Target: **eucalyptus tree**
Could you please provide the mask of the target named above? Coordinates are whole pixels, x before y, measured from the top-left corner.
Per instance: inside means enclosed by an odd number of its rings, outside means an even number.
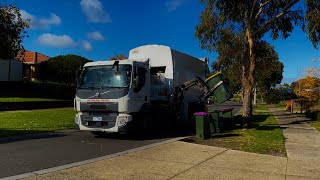
[[[242,71],[240,67],[243,61],[243,48],[245,43],[241,37],[244,34],[235,34],[231,29],[227,29],[221,32],[221,37],[217,45],[216,52],[217,50],[218,55],[217,59],[212,65],[213,70],[217,71],[221,71],[228,81],[229,87],[235,92],[241,89],[241,79],[240,79]],[[254,50],[256,54],[256,60],[257,64],[255,74],[254,73],[255,81],[255,87],[261,91],[266,92],[273,86],[280,83],[283,77],[282,75],[284,66],[282,62],[279,61],[279,57],[273,46],[266,42],[267,41],[258,40],[254,43],[256,44]]]
[[[307,34],[314,46],[317,47],[320,40],[320,23],[319,19],[320,15],[320,0],[200,0],[201,3],[205,4],[205,7],[200,17],[200,22],[196,29],[196,36],[200,41],[200,47],[201,47],[210,51],[216,51],[218,43],[221,37],[221,32],[228,28],[232,29],[235,33],[243,33],[244,48],[243,48],[241,68],[242,74],[241,79],[244,92],[243,109],[243,117],[246,119],[250,118],[252,114],[252,103],[253,93],[252,93],[255,82],[254,74],[255,74],[257,62],[256,57],[256,52],[254,51],[257,40],[261,40],[268,32],[274,40],[280,37],[285,38],[289,37],[295,25],[300,25]]]

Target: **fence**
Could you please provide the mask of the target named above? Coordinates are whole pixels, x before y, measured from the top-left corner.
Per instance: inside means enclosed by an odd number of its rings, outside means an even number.
[[[6,60],[0,59],[0,81],[22,81],[23,73],[22,75],[23,68],[23,63],[15,59]]]

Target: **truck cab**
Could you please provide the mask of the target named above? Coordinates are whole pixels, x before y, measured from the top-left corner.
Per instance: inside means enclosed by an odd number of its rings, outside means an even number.
[[[110,61],[92,62],[85,64],[78,81],[74,106],[77,112],[75,119],[76,126],[81,130],[96,132],[126,132],[133,120],[133,115],[139,112],[142,108],[150,103],[150,86],[149,59],[137,59],[135,60],[118,60]]]

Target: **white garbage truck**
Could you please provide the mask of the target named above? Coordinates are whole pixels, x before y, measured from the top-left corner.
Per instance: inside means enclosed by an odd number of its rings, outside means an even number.
[[[141,126],[145,127],[153,123],[147,121],[153,121],[153,116],[157,116],[155,112],[162,113],[162,109],[168,109],[167,113],[172,111],[175,116],[179,116],[181,123],[187,122],[190,115],[190,104],[201,102],[199,97],[203,97],[205,93],[209,94],[211,92],[204,82],[209,72],[208,67],[208,63],[206,59],[199,59],[178,51],[166,46],[158,45],[145,45],[130,50],[128,59],[91,62],[85,64],[79,76],[75,99],[74,107],[77,112],[75,119],[76,126],[81,130],[90,131],[94,134],[113,132],[127,132],[129,128],[136,126]]]

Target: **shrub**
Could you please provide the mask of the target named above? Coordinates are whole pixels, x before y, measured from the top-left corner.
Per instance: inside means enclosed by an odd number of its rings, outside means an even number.
[[[37,73],[37,78],[42,81],[49,81],[54,82],[63,83],[70,86],[75,84],[75,76],[77,69],[78,69],[84,65],[86,63],[91,61],[83,57],[75,55],[61,55],[49,59],[49,60],[45,62],[41,62],[38,68]]]
[[[305,117],[311,118],[313,120],[320,120],[320,112],[318,111],[306,111],[305,115],[307,116]]]
[[[276,104],[280,102],[281,100],[281,96],[279,91],[275,90],[272,90],[268,92],[265,96],[265,100],[267,104]]]

